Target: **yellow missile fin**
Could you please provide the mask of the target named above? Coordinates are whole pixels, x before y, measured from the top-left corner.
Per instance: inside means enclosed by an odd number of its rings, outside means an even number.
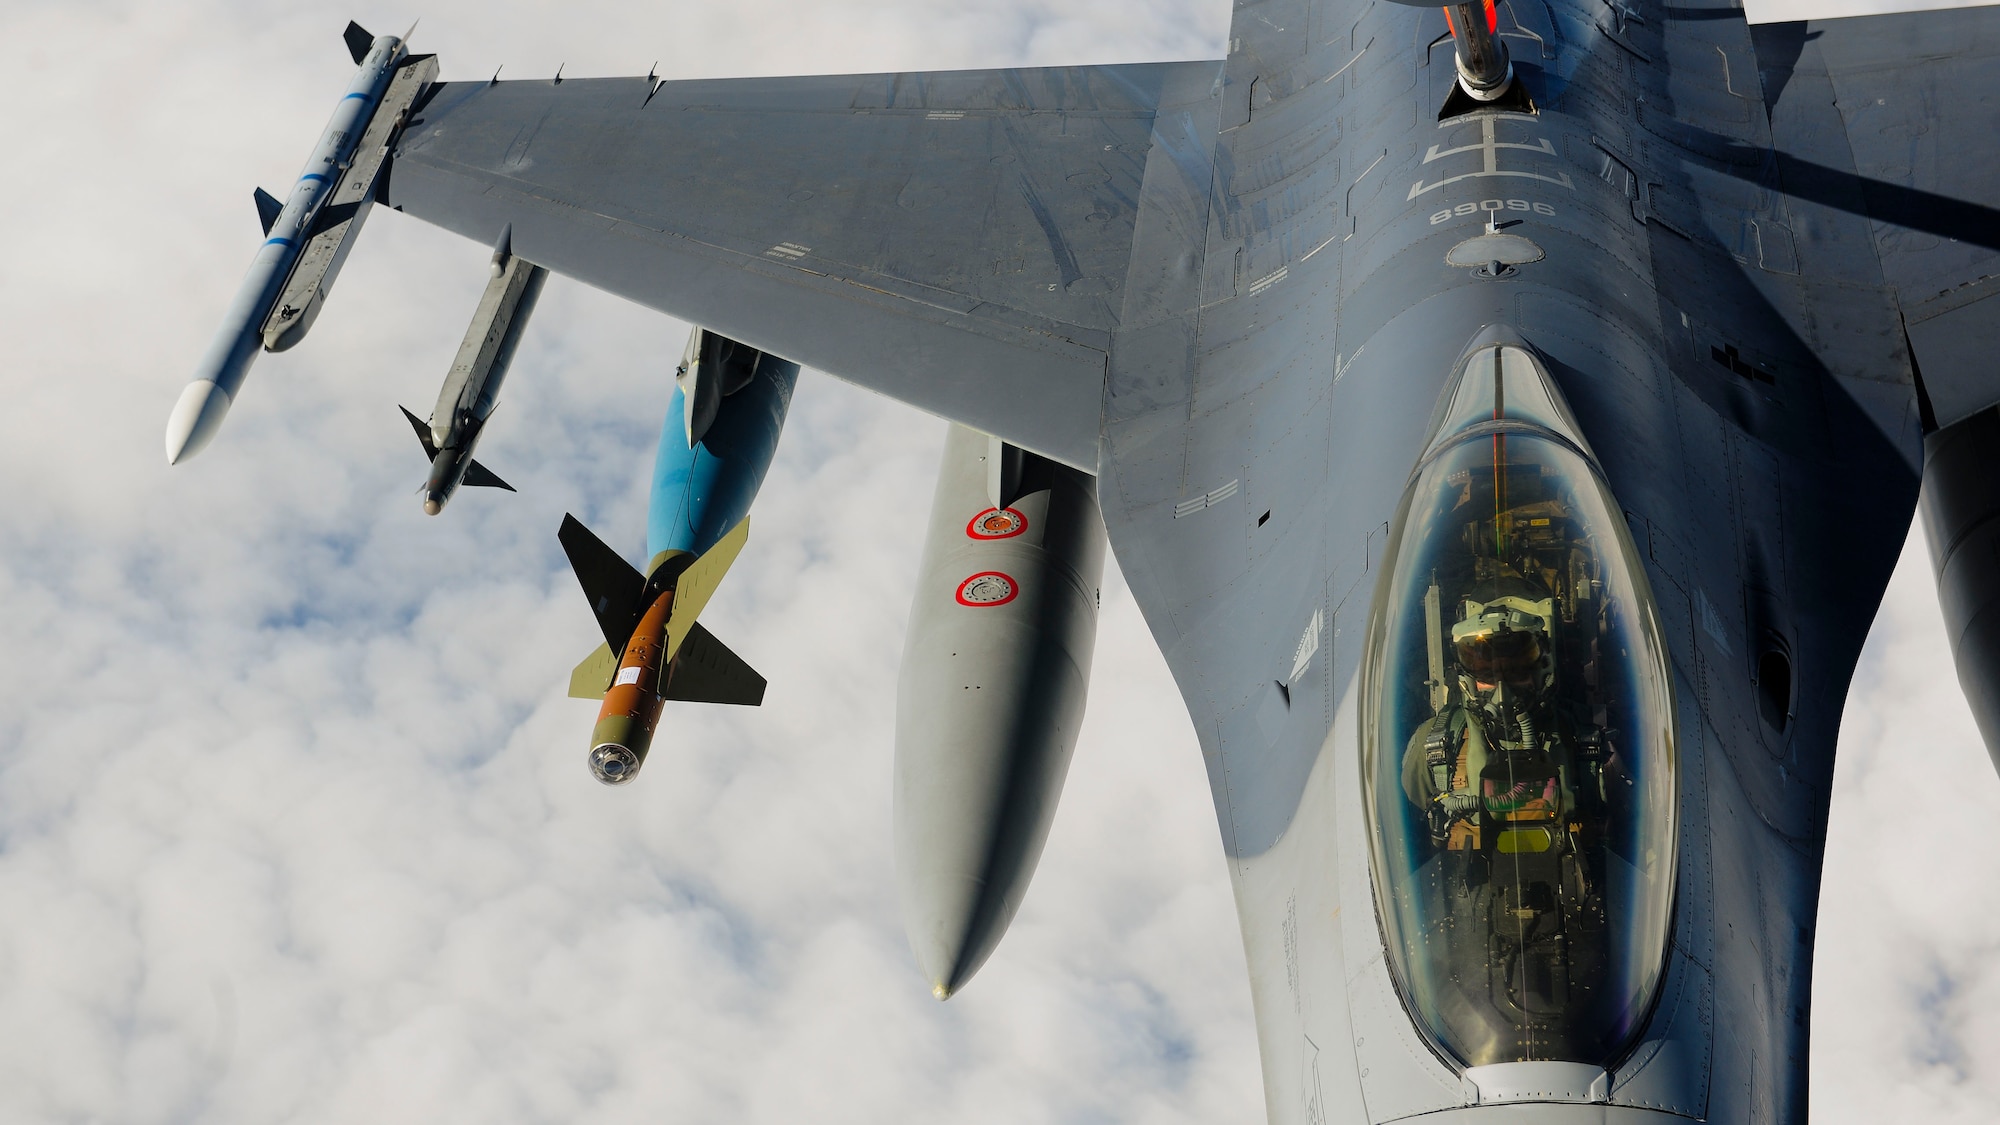
[[[675,584],[674,598],[667,626],[666,647],[662,663],[672,661],[700,613],[747,541],[749,519],[747,517],[683,572]]]
[[[601,699],[608,690],[619,663],[619,657],[611,651],[608,644],[600,644],[597,649],[576,666],[570,678],[568,694],[572,698]]]

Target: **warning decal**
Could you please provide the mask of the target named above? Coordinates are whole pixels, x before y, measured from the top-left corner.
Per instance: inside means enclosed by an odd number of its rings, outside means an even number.
[[[974,539],[1002,539],[1019,535],[1027,529],[1027,521],[1024,515],[1013,508],[999,509],[989,508],[974,516],[967,526],[967,535]]]
[[[1014,579],[1002,572],[990,571],[976,574],[964,580],[957,589],[956,599],[962,606],[981,607],[1002,605],[1012,601],[1017,596],[1018,586]]]

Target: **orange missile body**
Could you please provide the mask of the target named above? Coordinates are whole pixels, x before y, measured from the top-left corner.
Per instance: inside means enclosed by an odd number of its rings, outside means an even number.
[[[603,630],[606,642],[572,671],[570,695],[601,701],[587,760],[594,776],[607,786],[628,783],[643,766],[666,700],[757,706],[762,702],[765,680],[695,621],[748,537],[747,518],[700,558],[678,550],[659,551],[643,576],[571,516],[566,518],[559,536]]]
[[[590,765],[598,779],[607,784],[622,784],[635,776],[646,757],[662,710],[663,672],[667,646],[667,630],[676,592],[669,588],[648,607],[626,645],[610,688],[606,691],[593,732]]]

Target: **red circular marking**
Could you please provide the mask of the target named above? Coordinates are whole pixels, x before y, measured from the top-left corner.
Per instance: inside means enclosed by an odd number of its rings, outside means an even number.
[[[1012,507],[1004,509],[989,508],[975,515],[966,526],[966,535],[976,540],[988,540],[1008,538],[1022,534],[1028,526],[1025,516]]]
[[[976,573],[961,582],[956,591],[956,599],[960,605],[977,608],[983,608],[1007,604],[1017,597],[1019,590],[1018,583],[1009,575],[996,571]]]

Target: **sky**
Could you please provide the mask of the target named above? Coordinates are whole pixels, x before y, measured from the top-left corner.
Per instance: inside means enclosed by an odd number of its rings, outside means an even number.
[[[1263,1106],[1241,946],[1201,760],[1185,712],[1121,579],[1108,573],[1088,721],[1035,885],[999,953],[949,1004],[934,1002],[905,945],[894,899],[889,786],[895,674],[943,423],[815,372],[804,376],[744,554],[703,621],[772,681],[763,709],[675,708],[638,783],[607,791],[583,764],[594,704],[564,697],[569,668],[599,641],[553,534],[566,511],[637,556],[652,454],[687,326],[557,277],[543,296],[480,454],[519,494],[462,493],[440,519],[420,514],[421,453],[395,406],[427,412],[485,279],[487,250],[398,215],[377,212],[306,343],[260,361],[215,445],[171,471],[160,454],[165,418],[258,241],[251,189],[289,184],[352,70],[338,33],[350,15],[376,31],[401,30],[414,13],[370,0],[349,10],[248,0],[143,3],[13,0],[0,8],[0,66],[16,88],[0,127],[0,340],[0,796],[0,1120],[25,1123],[322,1122],[1254,1122]],[[1812,1086],[1816,1122],[1972,1122],[2000,1120],[2000,857],[1990,826],[2000,787],[1957,690],[1920,536],[1910,541],[1862,660],[1841,740],[1819,937]],[[1225,35],[1226,5],[1178,0],[931,4],[894,0],[711,4],[425,0],[416,46],[442,54],[445,78],[642,73],[696,77],[1213,57]]]

